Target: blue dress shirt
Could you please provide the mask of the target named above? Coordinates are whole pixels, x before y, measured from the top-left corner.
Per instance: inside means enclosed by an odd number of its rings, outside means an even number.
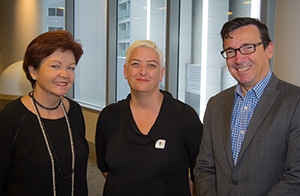
[[[231,127],[231,135],[232,151],[233,155],[234,165],[236,165],[243,140],[247,130],[248,125],[254,112],[256,107],[265,88],[270,80],[272,73],[273,72],[269,71],[265,78],[260,81],[257,85],[247,92],[245,96],[242,93],[240,85],[236,85],[235,98],[234,107],[232,116]]]

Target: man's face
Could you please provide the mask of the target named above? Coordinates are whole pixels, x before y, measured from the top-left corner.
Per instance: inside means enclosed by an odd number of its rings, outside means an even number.
[[[244,55],[237,51],[236,52],[236,56],[232,58],[226,59],[227,65],[230,72],[233,77],[237,80],[241,87],[244,94],[253,87],[266,76],[269,70],[269,61],[273,55],[273,44],[269,42],[269,45],[264,51],[263,44],[257,46],[255,52],[251,54]],[[246,44],[255,44],[261,42],[260,34],[258,28],[252,24],[247,26],[241,27],[229,33],[229,38],[225,38],[223,41],[223,45],[225,50],[231,48],[236,49]]]

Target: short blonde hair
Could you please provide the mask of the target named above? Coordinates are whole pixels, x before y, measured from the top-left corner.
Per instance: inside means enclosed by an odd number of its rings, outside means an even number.
[[[129,47],[126,52],[126,59],[125,63],[127,67],[128,63],[128,61],[130,58],[132,51],[137,48],[141,47],[150,48],[154,50],[159,56],[160,66],[162,69],[164,66],[164,57],[162,52],[158,46],[153,42],[149,40],[137,40],[130,46]]]

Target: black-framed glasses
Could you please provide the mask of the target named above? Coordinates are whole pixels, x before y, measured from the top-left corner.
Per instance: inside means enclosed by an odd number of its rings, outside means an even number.
[[[241,54],[245,55],[254,53],[256,51],[256,47],[264,43],[264,41],[261,42],[253,44],[246,44],[237,49],[229,48],[220,52],[223,57],[223,58],[227,59],[235,57],[238,50]]]

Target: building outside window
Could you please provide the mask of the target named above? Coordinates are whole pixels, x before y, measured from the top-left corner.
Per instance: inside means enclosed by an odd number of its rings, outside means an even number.
[[[126,51],[129,46],[135,41],[141,39],[148,39],[154,41],[160,48],[164,53],[165,49],[166,23],[166,0],[118,0],[118,33],[117,48],[118,52],[117,63],[117,100],[125,99],[130,91],[128,84],[124,77],[123,72],[123,68],[125,61]],[[161,88],[164,88],[164,85],[162,81]]]
[[[65,0],[44,0],[44,21],[43,19],[44,32],[49,31],[57,30],[61,30],[65,29]]]
[[[170,70],[173,66],[178,66],[178,98],[184,102],[192,106],[197,112],[200,117],[203,117],[207,102],[210,97],[227,88],[237,83],[231,76],[226,68],[225,60],[221,57],[220,52],[222,49],[222,41],[220,35],[220,29],[225,22],[233,18],[243,16],[259,18],[260,8],[260,0],[244,1],[246,0],[187,0],[181,1],[180,12],[179,55],[179,65],[168,65]],[[124,99],[129,92],[129,88],[126,81],[123,76],[123,68],[125,57],[125,51],[131,43],[138,39],[149,39],[157,43],[160,48],[165,52],[166,16],[166,1],[160,0],[118,0],[118,37],[117,86],[117,100]],[[162,83],[160,88],[164,88],[164,83]]]
[[[207,102],[209,98],[223,90],[236,84],[235,80],[231,76],[227,69],[225,60],[221,57],[220,52],[223,49],[220,31],[224,23],[236,17],[251,17],[260,18],[260,0],[253,0],[249,1],[241,0],[187,0],[181,1],[180,12],[180,44],[179,55],[178,98],[184,102],[192,106],[197,112],[202,120]]]
[[[167,29],[168,22],[167,17],[168,9],[167,0],[116,0],[116,24],[107,24],[107,0],[89,0],[87,1],[74,1],[74,32],[75,38],[80,40],[83,46],[84,54],[79,63],[79,65],[76,69],[76,76],[74,88],[74,99],[86,107],[98,110],[100,110],[107,105],[107,88],[115,90],[115,101],[124,99],[130,91],[127,82],[124,78],[123,71],[123,66],[125,62],[125,53],[130,44],[139,39],[149,39],[153,41],[166,53],[167,49],[166,40],[169,36],[167,33],[173,34],[172,23],[170,29]],[[210,97],[227,88],[235,84],[235,82],[228,72],[225,60],[221,57],[220,52],[222,49],[222,41],[220,35],[220,31],[223,24],[234,17],[245,16],[260,18],[260,0],[253,0],[249,1],[241,0],[172,0],[172,3],[176,2],[180,2],[179,21],[179,36],[170,42],[178,42],[177,53],[171,54],[171,58],[178,58],[178,65],[172,64],[166,66],[168,70],[178,69],[178,74],[173,82],[178,84],[177,93],[179,99],[193,107],[202,119],[207,102]],[[106,32],[109,25],[115,25],[117,32],[116,37],[112,36],[108,39],[116,39],[116,47],[107,46],[107,39]],[[115,86],[111,86],[107,85],[107,75],[112,73],[107,73],[108,66],[116,66],[115,72],[116,81]],[[114,63],[107,65],[107,58],[110,53],[116,53],[116,59],[108,61]],[[164,80],[160,86],[163,90],[165,86]]]

